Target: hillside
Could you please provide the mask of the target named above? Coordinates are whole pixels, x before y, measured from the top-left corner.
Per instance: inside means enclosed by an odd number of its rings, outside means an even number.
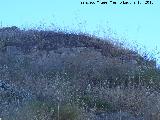
[[[94,36],[83,34],[68,33],[51,31],[33,30],[21,30],[14,26],[12,27],[0,28],[0,117],[3,120],[69,120],[85,120],[89,119],[94,120],[115,120],[119,119],[126,120],[159,120],[160,110],[160,99],[159,95],[160,79],[160,70],[156,66],[156,61],[147,59],[136,52],[118,45],[114,45],[113,41],[103,40]]]

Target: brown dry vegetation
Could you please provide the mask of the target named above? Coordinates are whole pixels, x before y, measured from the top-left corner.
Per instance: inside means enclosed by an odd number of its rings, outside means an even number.
[[[4,28],[0,29],[0,117],[5,120],[83,120],[87,119],[96,120],[105,120],[103,119],[115,120],[119,119],[124,120],[160,120],[160,99],[159,95],[160,79],[160,70],[156,67],[156,63],[154,59],[150,60],[143,57],[134,51],[114,44],[110,41],[100,39],[96,37],[83,34],[79,34],[49,31],[27,30],[21,30],[15,26],[10,28]]]

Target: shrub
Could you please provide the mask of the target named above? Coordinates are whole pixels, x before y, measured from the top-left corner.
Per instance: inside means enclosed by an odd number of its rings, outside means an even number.
[[[11,115],[13,116],[9,116],[8,119],[17,120],[82,120],[83,116],[81,115],[83,114],[81,108],[80,110],[78,106],[71,104],[67,104],[59,105],[58,107],[58,104],[50,103],[39,101],[30,101],[32,102],[28,102],[17,110],[18,111],[14,111],[14,114]]]
[[[59,105],[59,108],[56,108],[55,112],[54,113],[54,118],[56,118],[56,120],[81,120],[82,119],[81,116],[82,118],[82,113],[81,109],[77,106],[73,104],[67,104],[65,105]]]

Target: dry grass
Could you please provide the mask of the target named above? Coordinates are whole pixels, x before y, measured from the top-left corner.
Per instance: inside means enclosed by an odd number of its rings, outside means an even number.
[[[141,117],[146,120],[159,120],[160,112],[160,99],[159,95],[160,79],[160,70],[155,67],[155,61],[144,58],[135,52],[113,44],[108,41],[103,41],[100,39],[92,36],[63,33],[64,32],[42,31],[33,30],[23,31],[18,29],[12,30],[0,30],[0,79],[13,86],[15,88],[6,90],[0,89],[1,94],[0,114],[4,120],[58,120],[82,120],[89,119],[94,120],[102,114],[108,115],[112,113],[123,112],[129,113],[136,118]],[[30,96],[30,99],[27,99],[27,92]],[[25,95],[21,95],[24,91]]]

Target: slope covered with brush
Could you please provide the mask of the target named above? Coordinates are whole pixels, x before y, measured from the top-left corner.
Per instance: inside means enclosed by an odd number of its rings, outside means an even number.
[[[29,120],[36,119],[41,120],[45,119],[48,120],[52,120],[56,119],[61,120],[69,119],[67,120],[87,119],[100,120],[106,117],[114,120],[120,117],[125,117],[127,120],[132,119],[143,119],[156,120],[159,113],[160,104],[159,101],[160,72],[158,68],[156,68],[156,62],[153,60],[149,60],[140,55],[135,51],[116,45],[111,41],[101,39],[91,35],[68,33],[51,31],[33,30],[21,30],[13,25],[13,27],[0,28],[0,107],[0,117],[11,120],[15,119],[16,120],[20,119]]]

